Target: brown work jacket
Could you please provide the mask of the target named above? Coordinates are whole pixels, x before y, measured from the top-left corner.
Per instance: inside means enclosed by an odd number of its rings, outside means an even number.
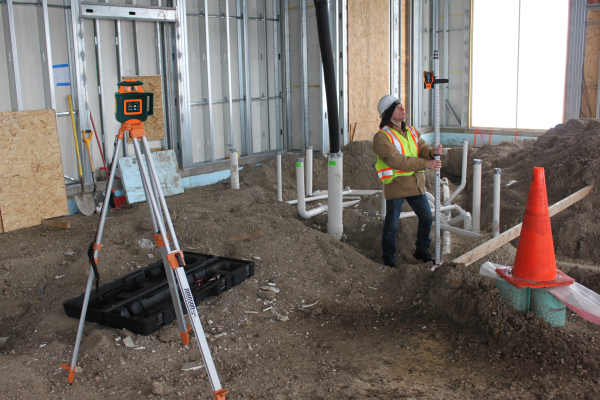
[[[425,193],[425,172],[416,172],[417,171],[425,170],[427,160],[433,159],[433,154],[432,147],[427,144],[418,133],[418,157],[409,157],[401,154],[387,136],[387,135],[380,130],[375,135],[373,139],[373,151],[391,168],[402,171],[415,171],[413,175],[395,177],[391,183],[385,185],[384,193],[387,200],[393,199],[421,195]],[[400,128],[393,124],[386,125],[407,139],[408,127],[407,132],[403,132]]]

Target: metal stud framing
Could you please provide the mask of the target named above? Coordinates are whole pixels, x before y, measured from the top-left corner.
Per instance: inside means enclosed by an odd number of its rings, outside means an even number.
[[[582,96],[583,69],[584,65],[585,41],[586,0],[572,0],[570,3],[570,13],[569,36],[567,63],[567,73],[566,112],[565,116],[566,120],[580,117],[581,102]]]
[[[98,88],[98,109],[94,112],[96,127],[104,136],[103,151],[110,154],[112,137],[104,131],[113,125],[108,96],[113,94],[104,86],[110,84],[106,79],[122,80],[125,74],[143,75],[145,64],[141,21],[150,22],[155,35],[156,72],[162,77],[165,136],[161,147],[175,149],[182,167],[187,168],[221,159],[221,149],[215,149],[215,142],[220,145],[223,134],[225,155],[229,147],[241,147],[243,157],[291,147],[291,134],[290,39],[300,41],[299,54],[302,96],[297,105],[302,112],[300,133],[303,145],[310,145],[310,118],[319,118],[318,106],[309,107],[309,80],[307,0],[298,0],[300,29],[290,35],[289,0],[257,0],[251,7],[257,9],[257,15],[249,15],[249,0],[237,0],[232,11],[228,0],[218,0],[219,15],[207,15],[209,0],[202,0],[203,15],[187,16],[185,0],[176,1],[174,7],[161,7],[162,0],[151,0],[151,7],[137,6],[138,0],[125,0],[129,4],[87,3],[83,8],[79,0],[64,0],[64,6],[49,5],[46,0],[35,0],[38,7],[37,18],[42,66],[45,108],[56,108],[56,98],[52,67],[49,7],[61,7],[65,9],[71,90],[79,135],[83,129],[90,129],[84,36],[93,35],[93,48],[88,49],[95,62]],[[348,142],[347,101],[347,21],[346,0],[329,0],[331,35],[338,83],[340,126],[344,144]],[[203,126],[193,127],[191,118],[189,53],[187,19],[201,18],[200,39],[204,80],[202,100],[198,105],[203,109]],[[3,0],[2,4],[11,98],[11,109],[23,110],[12,0]],[[328,131],[325,91],[322,83],[322,137],[312,137],[324,152],[328,151]],[[389,22],[395,33],[399,27],[399,0],[390,0],[393,15]],[[220,66],[221,82],[212,78],[211,57],[223,56]],[[391,85],[397,85],[392,91],[399,91],[399,65],[393,61]],[[204,156],[201,163],[194,161],[194,151],[198,149],[196,140],[203,140]],[[232,64],[237,59],[239,96],[234,96],[238,89],[232,85]],[[92,182],[86,154],[82,153],[86,182]],[[208,25],[209,18],[220,18],[218,34]],[[232,23],[237,23],[237,48],[232,47]],[[92,20],[90,32],[83,32],[83,18]],[[215,131],[215,118],[223,118],[223,131]],[[101,20],[112,20],[109,35]],[[397,35],[391,34],[393,48],[399,46]],[[218,113],[216,103],[223,104],[223,114]],[[236,120],[240,116],[240,127],[234,125],[234,109]],[[250,42],[250,28],[257,41]],[[127,47],[135,53],[128,57]],[[251,75],[256,79],[256,85],[252,85]],[[253,101],[255,119],[253,136]],[[127,156],[127,146],[123,146],[123,152]],[[235,107],[236,102],[240,107],[240,114]],[[250,55],[258,54],[258,61]],[[68,111],[57,114],[68,116]],[[391,58],[397,61],[397,52]],[[114,54],[111,48],[114,37]]]
[[[41,7],[37,9],[38,21],[38,26],[40,49],[42,57],[42,74],[44,87],[45,107],[48,109],[56,109],[56,101],[54,87],[54,82],[52,68],[52,57],[48,11],[48,7],[47,0],[39,0]]]
[[[23,101],[21,91],[20,74],[19,70],[17,46],[16,34],[14,18],[14,10],[12,0],[6,0],[6,4],[2,4],[2,12],[4,32],[5,46],[7,56],[8,72],[12,111],[23,111]]]
[[[463,127],[468,127],[470,123],[470,63],[471,34],[470,30],[471,22],[471,0],[463,0],[463,61],[462,84],[462,93],[461,112],[460,125]]]
[[[309,138],[310,132],[309,119],[308,84],[308,57],[307,34],[307,17],[306,0],[300,0],[300,42],[301,64],[301,73],[302,77],[301,84],[302,90],[303,128],[303,148],[310,145]]]

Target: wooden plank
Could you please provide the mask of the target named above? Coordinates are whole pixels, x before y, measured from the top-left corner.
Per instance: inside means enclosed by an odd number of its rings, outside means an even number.
[[[164,124],[163,101],[161,76],[133,76],[123,77],[123,80],[138,80],[144,83],[142,87],[145,92],[150,92],[154,93],[154,114],[148,117],[147,121],[144,122],[144,127],[146,134],[148,140],[156,140],[165,138],[164,129]],[[130,137],[127,141],[131,142]]]
[[[36,110],[30,111],[0,113],[0,180],[0,212],[2,216],[3,232],[40,224],[41,220],[69,214],[68,209],[58,135],[55,110]]]
[[[453,260],[456,263],[463,263],[468,266],[490,253],[513,240],[519,236],[521,232],[522,222],[496,237],[486,242],[474,249]],[[591,192],[593,185],[590,185],[569,196],[553,205],[548,209],[550,217],[565,209],[585,197]]]
[[[175,152],[172,150],[168,150],[152,153],[152,156],[161,186],[165,197],[177,194],[183,193],[184,191],[180,176],[178,173]],[[123,157],[118,160],[122,178],[123,187],[129,204],[146,201],[146,198],[136,157]]]
[[[389,64],[390,60],[389,47],[389,21],[390,5],[389,1],[379,0],[356,0],[348,3],[348,100],[348,118],[349,128],[353,126],[353,140],[372,140],[374,135],[378,130],[380,120],[377,110],[378,101],[383,96],[389,94]]]
[[[49,220],[42,220],[41,223],[42,225],[52,227],[56,227],[60,228],[69,229],[70,227],[70,221]]]

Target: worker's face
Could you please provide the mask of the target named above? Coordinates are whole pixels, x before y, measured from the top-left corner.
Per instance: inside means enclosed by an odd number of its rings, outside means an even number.
[[[398,104],[400,105],[397,105],[395,110],[393,114],[393,119],[398,120],[404,120],[406,117],[405,110],[402,104]]]

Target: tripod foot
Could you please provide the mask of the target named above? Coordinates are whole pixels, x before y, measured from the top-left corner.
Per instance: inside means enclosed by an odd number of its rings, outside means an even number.
[[[61,368],[67,370],[69,370],[68,381],[68,383],[72,385],[74,380],[75,368],[71,369],[71,365],[69,364],[61,364]]]
[[[214,391],[215,400],[226,400],[225,395],[230,392],[223,389],[220,389],[215,392]]]
[[[182,341],[184,345],[188,345],[189,343],[189,332],[191,328],[191,326],[187,326],[187,328],[186,332],[180,332],[180,334]]]

